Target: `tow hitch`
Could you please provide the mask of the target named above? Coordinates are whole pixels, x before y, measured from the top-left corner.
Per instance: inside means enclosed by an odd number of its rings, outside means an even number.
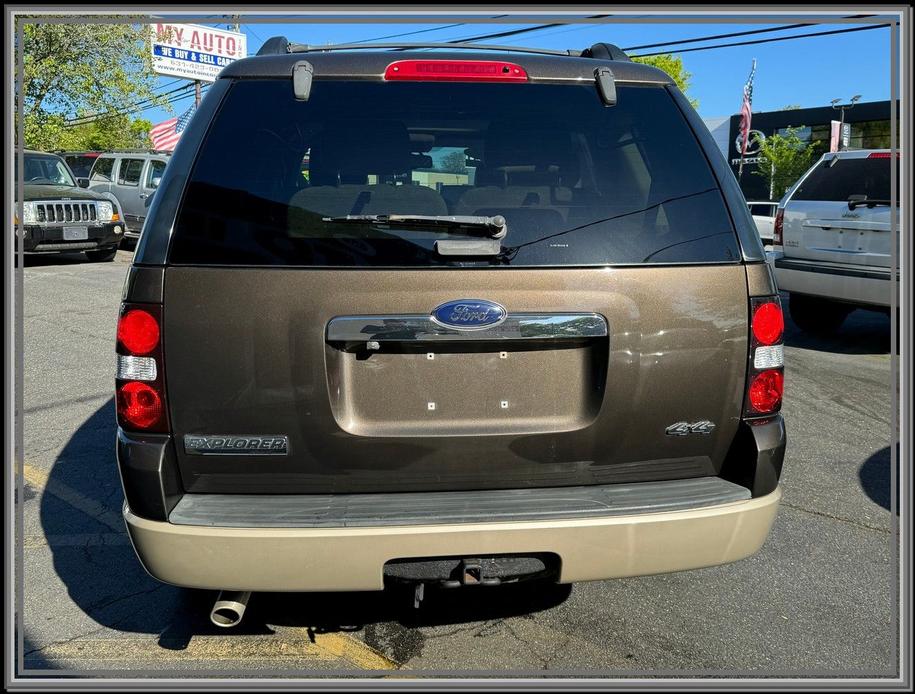
[[[493,586],[516,583],[539,578],[554,578],[558,577],[559,561],[555,555],[544,554],[540,555],[514,555],[462,558],[439,558],[394,560],[385,564],[385,579],[390,582],[410,585],[413,589],[413,603],[415,608],[419,608],[425,597],[426,587],[453,589],[468,586]]]

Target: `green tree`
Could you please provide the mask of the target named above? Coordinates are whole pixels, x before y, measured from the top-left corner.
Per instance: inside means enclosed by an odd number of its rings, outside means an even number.
[[[440,171],[459,174],[467,173],[466,162],[466,154],[462,151],[454,151],[442,157],[439,167]]]
[[[760,162],[754,174],[763,177],[769,186],[772,199],[778,199],[808,170],[818,156],[821,143],[808,143],[800,139],[797,134],[804,126],[786,128],[783,134],[777,133],[767,137],[759,146],[759,155],[766,160]]]
[[[639,57],[632,57],[633,62],[649,65],[657,68],[663,71],[671,77],[677,86],[687,97],[694,109],[698,109],[699,103],[697,99],[689,97],[688,90],[692,74],[684,69],[682,59],[669,54],[662,54],[662,55]]]
[[[101,117],[133,110],[137,102],[148,99],[150,104],[166,105],[166,98],[154,95],[155,76],[152,72],[148,29],[146,24],[70,24],[24,23],[23,28],[24,81],[21,87],[26,147],[45,150],[59,149],[63,142],[75,142],[74,135],[66,132],[70,120],[91,115]],[[114,120],[104,126],[100,120],[98,128],[80,131],[95,138],[96,143],[107,145],[102,135],[118,135],[117,126],[122,128],[130,120]]]
[[[57,148],[65,150],[104,150],[139,148],[148,148],[152,145],[147,133],[153,127],[150,121],[143,119],[131,120],[129,116],[122,114],[111,116],[104,116],[100,118],[90,119],[84,124],[63,128],[57,142]]]

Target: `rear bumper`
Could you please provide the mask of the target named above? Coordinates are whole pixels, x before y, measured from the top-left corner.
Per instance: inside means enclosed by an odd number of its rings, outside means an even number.
[[[894,282],[889,269],[865,266],[851,266],[811,261],[804,261],[787,258],[780,252],[768,252],[767,256],[774,273],[779,290],[821,297],[852,304],[870,306],[890,306],[893,293],[898,293],[898,279]]]
[[[361,527],[219,527],[175,524],[144,519],[132,513],[125,502],[124,515],[133,545],[146,570],[155,578],[174,585],[207,589],[270,591],[358,591],[383,589],[383,565],[390,560],[426,557],[554,553],[561,562],[559,581],[564,583],[653,574],[718,565],[742,559],[758,551],[770,531],[782,491],[778,489],[758,498],[684,510],[584,518],[510,522],[493,522]]]

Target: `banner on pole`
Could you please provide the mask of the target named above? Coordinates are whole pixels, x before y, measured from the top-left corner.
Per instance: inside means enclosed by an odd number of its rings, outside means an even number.
[[[158,74],[209,82],[213,82],[221,70],[230,63],[247,56],[246,34],[227,31],[198,25],[158,23],[150,25],[153,70]]]

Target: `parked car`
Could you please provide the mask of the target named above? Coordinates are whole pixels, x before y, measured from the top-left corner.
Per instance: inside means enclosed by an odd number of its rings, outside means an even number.
[[[732,562],[759,550],[775,517],[784,449],[782,312],[762,244],[740,189],[710,134],[670,77],[603,43],[573,55],[532,49],[444,51],[311,49],[272,38],[258,55],[224,67],[190,122],[162,178],[127,278],[117,331],[117,456],[126,497],[124,516],[135,550],[150,575],[174,585],[223,590],[210,618],[221,627],[238,624],[251,591],[378,591],[391,581],[412,583],[418,604],[426,588],[493,585],[537,578],[565,583],[681,570]],[[458,178],[429,175],[433,170],[460,172]]]
[[[898,296],[898,281],[892,261],[891,224],[894,218],[898,226],[898,193],[895,207],[891,206],[891,177],[894,161],[890,150],[857,150],[827,153],[790,189],[782,202],[775,223],[774,249],[770,256],[779,288],[789,292],[789,309],[793,320],[802,330],[828,335],[838,330],[849,313],[857,308],[888,312],[894,295]],[[897,182],[899,158],[895,158]]]
[[[127,226],[126,238],[134,240],[138,238],[147,214],[150,199],[158,186],[170,157],[170,152],[130,151],[105,153],[97,158],[89,176],[89,190],[109,193],[117,199],[124,213]]]
[[[103,153],[99,151],[80,151],[76,152],[68,151],[60,151],[56,153],[64,158],[77,180],[81,178],[88,178],[94,161]]]
[[[83,251],[91,261],[113,261],[125,228],[117,204],[103,195],[80,188],[64,160],[56,154],[27,150],[23,154],[24,167],[23,172],[24,186],[21,192],[16,185],[17,211],[20,198],[23,202],[22,227],[16,217],[16,232],[22,234],[23,252],[28,253],[50,253]],[[16,157],[16,178],[18,182],[18,157]]]
[[[774,221],[778,207],[778,202],[765,201],[765,202],[758,201],[748,202],[748,206],[759,234],[765,246],[772,245],[774,233]]]

